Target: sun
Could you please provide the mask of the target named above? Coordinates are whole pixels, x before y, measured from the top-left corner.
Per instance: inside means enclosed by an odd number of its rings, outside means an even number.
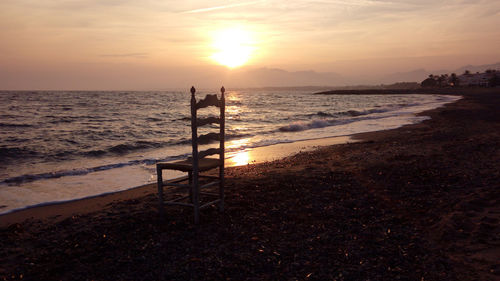
[[[214,34],[212,45],[214,52],[211,57],[216,63],[232,68],[240,67],[249,61],[255,50],[255,43],[250,32],[242,28],[236,27],[220,30]]]

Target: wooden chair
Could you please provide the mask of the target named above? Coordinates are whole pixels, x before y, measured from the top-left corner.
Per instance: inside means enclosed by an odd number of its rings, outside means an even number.
[[[197,102],[195,95],[196,90],[193,86],[191,89],[191,117],[192,139],[192,156],[185,160],[168,163],[156,163],[157,172],[158,192],[160,207],[160,213],[163,213],[163,205],[176,205],[193,207],[194,211],[194,221],[197,225],[199,221],[199,210],[214,204],[218,203],[220,212],[224,210],[224,146],[225,108],[224,87],[221,88],[221,97],[219,100],[216,94],[212,95],[208,95],[203,99]],[[185,194],[170,201],[164,201],[163,196],[163,187],[173,187],[179,190],[183,190]],[[188,173],[187,177],[163,182],[162,170],[176,170]],[[220,108],[220,116],[216,117],[198,118],[198,110],[211,106],[215,106]],[[219,124],[219,128],[217,133],[212,132],[204,135],[198,135],[198,127],[209,124]],[[218,140],[219,148],[212,148],[202,151],[198,151],[198,145],[209,142],[211,140]],[[200,173],[217,168],[219,169],[218,176],[201,175]],[[200,190],[217,185],[219,189],[218,193],[203,192]],[[211,155],[218,155],[218,158],[207,158]]]

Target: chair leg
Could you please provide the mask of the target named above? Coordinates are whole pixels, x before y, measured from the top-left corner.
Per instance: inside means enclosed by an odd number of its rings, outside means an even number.
[[[195,173],[193,179],[193,184],[191,185],[193,196],[193,200],[194,218],[194,223],[197,224],[199,223],[199,185],[198,176],[195,171]]]
[[[163,215],[164,211],[163,206],[164,203],[163,198],[163,183],[162,174],[162,170],[161,168],[157,166],[157,177],[158,193],[159,205],[159,209],[160,215]]]
[[[193,175],[191,171],[189,171],[188,174],[188,184],[190,185],[189,192],[189,201],[192,203],[194,203],[193,198],[193,192],[192,187],[193,183],[193,179],[192,177]]]
[[[197,224],[199,223],[199,194],[198,185],[197,183],[192,185],[194,190],[193,193],[193,197],[194,219],[194,223]]]
[[[220,212],[224,211],[224,167],[222,166],[220,167],[219,168],[219,196],[220,200],[219,205],[219,210]]]

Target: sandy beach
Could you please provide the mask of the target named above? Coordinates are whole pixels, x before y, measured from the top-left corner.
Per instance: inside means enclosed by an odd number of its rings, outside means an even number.
[[[0,279],[58,280],[301,280],[500,280],[500,172],[498,165],[500,161],[500,89],[492,89],[441,89],[438,94],[456,94],[465,97],[457,102],[422,114],[432,118],[421,123],[392,130],[355,135],[357,142],[322,147],[279,160],[252,165],[228,168],[226,174],[226,211],[221,214],[214,208],[201,212],[201,225],[193,226],[191,209],[167,208],[165,218],[158,216],[156,186],[150,185],[123,192],[72,202],[33,208],[0,216]]]

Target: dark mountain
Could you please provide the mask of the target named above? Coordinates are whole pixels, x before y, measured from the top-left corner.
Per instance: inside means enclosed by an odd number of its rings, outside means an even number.
[[[418,69],[413,71],[405,72],[399,72],[388,75],[380,79],[380,83],[387,84],[395,83],[400,82],[419,82],[426,78],[431,73],[423,69]]]
[[[266,68],[260,68],[256,69],[245,69],[231,72],[228,77],[231,84],[237,87],[243,86],[248,87],[286,87],[309,86],[320,86],[341,85],[345,85],[345,80],[341,75],[332,72],[322,73],[311,71],[302,71],[290,72],[282,69]]]

